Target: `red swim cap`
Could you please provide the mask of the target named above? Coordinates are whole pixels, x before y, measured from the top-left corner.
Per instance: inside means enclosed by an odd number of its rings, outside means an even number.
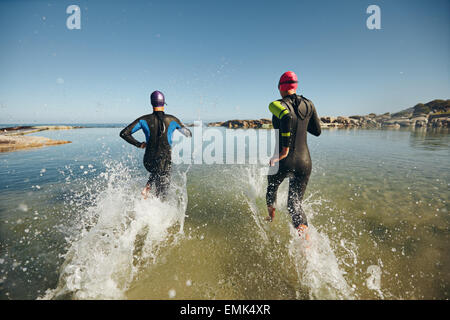
[[[296,90],[298,86],[298,79],[295,73],[291,71],[286,71],[281,77],[279,81],[278,87],[280,91],[288,91],[294,89]]]

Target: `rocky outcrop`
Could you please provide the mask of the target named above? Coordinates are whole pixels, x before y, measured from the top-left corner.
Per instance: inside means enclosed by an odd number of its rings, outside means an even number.
[[[418,104],[411,108],[392,114],[388,112],[383,114],[377,115],[374,112],[365,116],[356,115],[348,117],[321,117],[321,126],[325,128],[332,128],[361,127],[365,128],[376,127],[394,128],[407,127],[443,127],[450,128],[450,100],[434,100],[425,104]]]
[[[415,117],[411,118],[401,117],[394,118],[387,114],[379,115],[372,114],[364,116],[357,116],[357,115],[348,117],[342,116],[335,117],[329,116],[320,117],[321,128],[390,128],[413,127],[443,127],[450,128],[450,115],[431,115]],[[243,128],[243,129],[252,128],[258,128],[269,129],[273,127],[270,119],[261,119],[259,120],[232,120],[221,122],[213,122],[208,124],[209,127],[224,127],[232,129]]]
[[[48,138],[42,137],[28,136],[18,135],[14,136],[0,135],[0,152],[4,152],[20,150],[43,147],[44,146],[57,145],[71,143],[70,141],[54,140]]]
[[[434,100],[424,104],[418,104],[415,106],[392,114],[388,112],[380,115],[373,113],[366,115],[339,116],[335,117],[331,116],[324,116],[320,118],[321,128],[350,128],[354,127],[367,128],[383,128],[418,127],[443,127],[450,128],[450,100]],[[207,125],[213,127],[240,128],[272,128],[272,124],[270,119],[260,119],[258,120],[232,120],[221,122],[212,122]]]
[[[428,118],[428,126],[431,127],[443,127],[450,128],[450,114],[446,115],[442,115],[444,116],[436,115]]]
[[[22,126],[10,127],[0,128],[0,134],[9,135],[22,135],[32,133],[49,130],[64,130],[73,129],[84,128],[80,126],[58,126],[54,125],[56,126]]]
[[[66,126],[19,126],[15,127],[0,128],[0,152],[5,152],[35,148],[54,145],[59,145],[64,144],[71,143],[71,141],[58,140],[53,140],[45,137],[27,136],[25,135],[27,134],[47,130],[65,130],[70,129],[81,128],[82,127]]]
[[[330,117],[328,116],[320,118],[321,122],[321,128],[337,128],[356,127],[360,127],[373,128],[378,126],[377,122],[373,118],[369,116],[363,116],[356,115],[348,117],[341,116],[335,117]]]
[[[261,119],[257,120],[230,120],[222,122],[213,122],[208,124],[209,127],[224,127],[232,129],[243,128],[241,129],[254,128],[260,128],[267,129],[272,128],[272,121],[269,119]]]
[[[344,128],[351,127],[374,128],[384,127],[389,128],[412,127],[445,127],[450,128],[450,115],[430,115],[428,116],[423,116],[411,118],[400,117],[398,118],[391,118],[384,116],[362,116],[340,117],[321,117],[321,127],[326,128]]]

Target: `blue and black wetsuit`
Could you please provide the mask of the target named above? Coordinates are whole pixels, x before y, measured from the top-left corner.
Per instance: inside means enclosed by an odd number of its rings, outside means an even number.
[[[295,228],[302,224],[308,226],[307,219],[301,205],[311,171],[312,165],[309,150],[307,144],[307,132],[319,137],[321,133],[320,121],[313,103],[304,97],[294,94],[273,102],[268,106],[273,115],[272,120],[275,129],[279,129],[278,144],[280,154],[283,147],[289,147],[289,151],[288,156],[279,162],[278,173],[268,176],[268,185],[266,197],[267,206],[273,206],[276,200],[277,192],[279,186],[287,176],[289,179],[288,210],[292,218],[292,221]]]
[[[147,185],[154,186],[155,190],[156,196],[165,199],[170,182],[171,160],[171,149],[173,132],[177,129],[186,136],[191,136],[190,130],[186,128],[182,122],[174,116],[166,114],[162,111],[155,111],[151,114],[145,115],[135,120],[120,132],[120,137],[139,148],[143,144],[137,140],[131,135],[135,132],[142,129],[145,135],[146,141],[146,148],[143,163],[150,175]]]

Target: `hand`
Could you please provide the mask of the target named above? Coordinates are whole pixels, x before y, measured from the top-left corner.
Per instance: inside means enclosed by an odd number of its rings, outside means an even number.
[[[140,146],[139,147],[139,148],[144,149],[146,148],[146,143],[144,142],[142,142]]]
[[[188,128],[184,127],[178,129],[184,136],[188,137],[192,137],[192,133]]]
[[[276,162],[278,162],[284,159],[288,156],[289,152],[289,147],[283,147],[281,152],[279,156],[275,156],[270,160],[269,164],[270,166],[274,166]]]
[[[271,157],[269,164],[271,167],[275,165],[275,163],[279,161],[280,159],[277,157],[273,157],[272,159]]]

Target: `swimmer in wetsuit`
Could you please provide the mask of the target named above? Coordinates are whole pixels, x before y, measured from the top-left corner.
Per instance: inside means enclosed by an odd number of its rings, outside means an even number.
[[[135,120],[120,132],[120,137],[129,143],[139,148],[145,148],[145,153],[143,161],[144,166],[150,174],[149,179],[145,187],[142,191],[142,195],[146,199],[151,188],[154,186],[156,196],[163,200],[166,198],[168,189],[170,183],[171,165],[171,149],[173,132],[177,129],[188,138],[192,136],[191,132],[180,120],[173,116],[164,113],[165,97],[160,91],[154,91],[151,95],[151,103],[153,107],[153,113],[141,117]],[[131,135],[142,128],[147,142],[139,142]]]
[[[296,90],[298,85],[298,79],[294,72],[288,71],[281,76],[278,86],[282,99],[274,101],[269,105],[269,109],[273,115],[272,120],[274,128],[279,130],[279,155],[274,157],[270,161],[270,167],[274,166],[276,162],[279,162],[279,168],[277,173],[268,176],[268,186],[266,196],[266,200],[269,216],[265,219],[270,222],[274,219],[275,213],[275,209],[273,205],[276,201],[277,192],[278,188],[285,178],[289,177],[288,211],[292,218],[292,223],[301,235],[305,234],[308,226],[307,219],[301,205],[311,171],[312,166],[309,151],[307,144],[307,132],[319,137],[321,133],[320,121],[313,103],[304,97],[296,94]]]

